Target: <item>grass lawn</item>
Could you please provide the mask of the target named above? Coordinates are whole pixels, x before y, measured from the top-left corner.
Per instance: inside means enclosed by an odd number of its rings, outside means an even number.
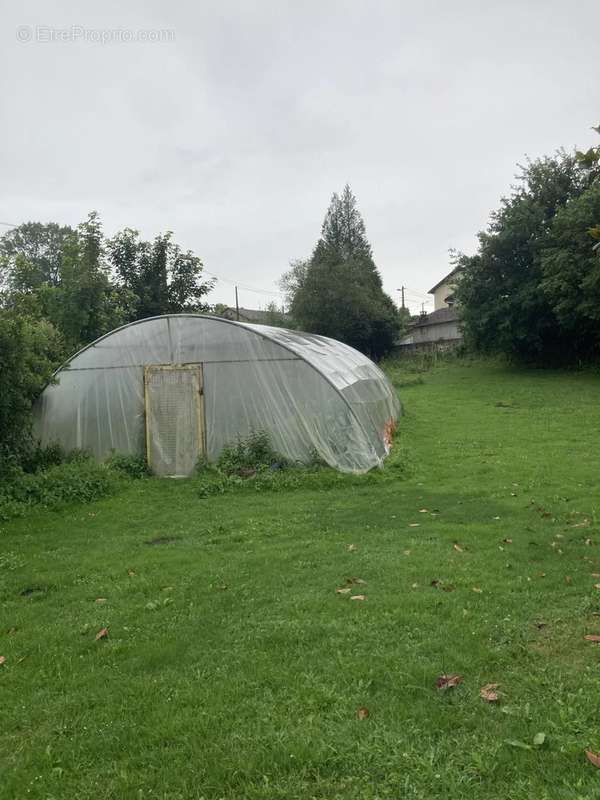
[[[383,473],[277,492],[247,490],[200,498],[196,481],[141,480],[116,497],[58,512],[35,513],[0,526],[0,685],[0,797],[75,800],[119,798],[368,800],[378,798],[576,799],[600,797],[600,772],[585,759],[585,748],[600,752],[600,646],[583,639],[600,628],[600,376],[515,370],[489,365],[460,363],[440,367],[422,376],[393,371],[406,409],[394,455]],[[459,673],[465,680],[455,688],[440,692],[435,681],[443,673]],[[481,686],[498,682],[499,702],[489,704],[478,696]],[[360,578],[349,593],[335,594],[350,578]],[[94,639],[103,626],[109,630],[107,639]]]

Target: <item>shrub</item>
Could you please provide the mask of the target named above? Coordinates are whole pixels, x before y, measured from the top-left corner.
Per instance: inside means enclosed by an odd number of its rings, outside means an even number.
[[[150,474],[149,468],[145,457],[117,453],[113,453],[106,462],[106,466],[113,471],[133,479],[140,479],[146,477]]]
[[[268,434],[263,431],[252,432],[245,438],[238,436],[236,443],[224,448],[216,464],[217,469],[225,475],[237,475],[243,477],[249,477],[257,472],[269,469],[277,470],[288,466],[288,461],[273,449]]]
[[[52,509],[68,503],[83,502],[90,502],[115,492],[119,485],[119,476],[113,471],[88,459],[84,461],[74,461],[51,467],[45,471],[29,474],[22,472],[18,474],[14,473],[9,480],[4,481],[0,489],[0,520],[6,520],[15,516],[21,516],[28,509],[38,505]]]

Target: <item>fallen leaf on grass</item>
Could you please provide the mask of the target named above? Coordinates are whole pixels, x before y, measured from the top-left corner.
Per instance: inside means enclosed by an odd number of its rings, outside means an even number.
[[[411,523],[410,522],[409,527],[418,527],[421,525],[418,523]]]
[[[595,588],[598,589],[600,589],[600,583],[596,583],[598,584],[595,584]]]
[[[366,596],[364,595],[354,595],[350,597],[350,600],[355,600],[362,601],[366,600]]]
[[[513,542],[512,538],[505,538],[501,540],[503,541],[502,542],[506,544],[512,544]]]
[[[585,754],[587,758],[595,767],[600,768],[600,757],[596,754],[589,750],[585,750]]]
[[[589,634],[584,636],[584,640],[594,642],[600,643],[600,635],[593,634]]]
[[[479,587],[472,587],[472,591],[473,591],[477,593],[481,593],[484,591]]]
[[[351,544],[347,546],[347,549],[349,552],[353,552],[357,550],[357,549],[356,545],[352,544]]]
[[[572,582],[572,577],[568,575],[566,576],[565,577],[565,583],[567,584],[571,584]]]
[[[350,587],[340,587],[335,590],[337,595],[338,594],[348,594],[352,591]]]
[[[592,541],[591,538],[586,538],[585,541],[585,545],[590,546],[592,545]]]
[[[96,642],[97,641],[108,637],[108,630],[106,627],[99,630],[95,637]]]
[[[443,674],[436,679],[436,686],[438,689],[445,690],[454,687],[463,682],[464,678],[458,674]]]
[[[423,508],[419,510],[419,513],[428,513],[428,509],[424,508]]]
[[[453,549],[458,552],[463,552],[463,548],[461,547],[456,543],[453,544]]]
[[[96,597],[95,603],[100,604],[107,602],[107,598],[101,597],[97,598]]]
[[[590,524],[590,520],[586,518],[581,522],[580,522],[569,527],[577,528],[588,527]]]
[[[418,583],[413,583],[412,586],[413,590],[414,589],[418,588]]]
[[[4,664],[6,660],[7,659],[3,656],[0,656],[0,666]]]
[[[352,584],[359,585],[366,585],[367,582],[359,577],[352,576],[354,577],[347,577],[346,579],[346,583],[352,585]]]
[[[128,569],[128,574],[130,577],[135,576],[136,573],[131,569]]]
[[[360,707],[357,711],[357,716],[359,720],[363,720],[367,718],[369,715],[369,710],[365,707]]]
[[[546,738],[546,734],[543,732],[539,732],[534,735],[532,742],[533,741],[534,746],[542,746],[545,742]]]
[[[404,555],[406,556],[410,556],[411,552],[410,550],[404,550]]]
[[[486,701],[492,703],[498,701],[499,695],[497,691],[499,684],[495,683],[491,683],[484,686],[480,689],[480,697]]]

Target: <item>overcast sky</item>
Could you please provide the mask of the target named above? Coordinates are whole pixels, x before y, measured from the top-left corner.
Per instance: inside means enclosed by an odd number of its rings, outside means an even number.
[[[93,208],[99,211],[108,235],[125,226],[136,227],[148,238],[170,228],[179,244],[200,254],[208,271],[245,285],[276,292],[278,278],[292,260],[311,254],[331,195],[348,181],[356,195],[387,291],[398,297],[396,289],[405,283],[413,310],[419,309],[421,296],[448,271],[448,248],[473,251],[476,234],[511,183],[519,160],[552,152],[556,147],[591,146],[597,137],[589,127],[600,122],[600,1],[530,0],[431,2],[350,2],[309,1],[199,2],[104,1],[92,8],[79,2],[2,2],[0,65],[2,141],[0,171],[0,219],[6,222],[37,220],[76,224]],[[241,305],[261,308],[277,296],[240,289]],[[210,301],[233,301],[233,288],[221,280]],[[154,39],[162,29],[164,41],[115,41],[116,37]]]

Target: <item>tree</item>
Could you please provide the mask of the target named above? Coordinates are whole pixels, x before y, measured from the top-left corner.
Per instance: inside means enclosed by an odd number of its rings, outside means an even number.
[[[63,345],[60,335],[49,321],[34,319],[3,308],[0,312],[0,475],[23,457],[31,446],[31,410],[33,402],[49,380],[53,371],[60,363]]]
[[[560,221],[568,208],[597,183],[599,175],[598,165],[586,163],[577,155],[559,151],[554,156],[527,162],[510,196],[502,199],[500,208],[492,214],[487,230],[479,234],[478,252],[473,256],[457,254],[455,263],[462,268],[456,294],[466,340],[478,351],[500,353],[528,361],[572,360],[580,349],[580,343],[564,325],[564,315],[560,312],[559,283],[550,277],[558,262],[547,260],[559,231]],[[563,243],[574,233],[563,231]],[[564,224],[570,225],[573,221],[568,213]]]
[[[201,281],[203,268],[202,261],[190,251],[184,251],[171,240],[171,232],[158,235],[152,243],[141,240],[138,231],[127,228],[108,241],[109,258],[119,285],[130,292],[134,299],[131,315],[133,320],[169,313],[185,313],[209,310],[203,299],[215,283],[211,280]]]
[[[287,295],[291,315],[298,327],[304,330],[338,339],[377,359],[390,350],[399,330],[398,312],[392,300],[384,293],[380,275],[373,261],[371,247],[366,237],[365,226],[349,186],[345,186],[341,196],[334,194],[323,223],[321,236],[309,260],[294,262],[290,270],[283,276],[281,284]]]
[[[66,241],[74,232],[70,226],[61,226],[55,223],[26,222],[8,231],[0,239],[0,261],[2,268],[0,273],[7,288],[21,292],[30,292],[44,284],[51,286],[59,286],[62,250]]]

